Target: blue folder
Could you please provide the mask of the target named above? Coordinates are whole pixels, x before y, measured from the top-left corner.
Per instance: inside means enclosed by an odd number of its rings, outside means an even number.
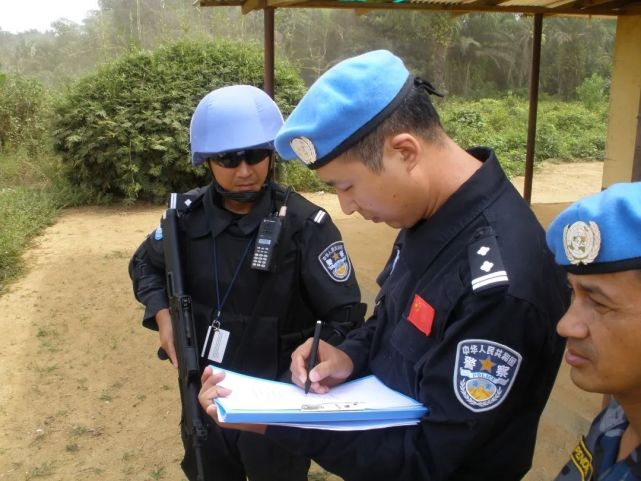
[[[328,394],[305,394],[303,390],[293,384],[267,380],[225,370],[227,376],[219,385],[229,388],[232,392],[228,397],[215,399],[220,422],[273,424],[284,423],[313,423],[318,430],[318,423],[328,423],[328,429],[349,426],[352,422],[356,429],[359,422],[375,424],[379,427],[417,423],[428,412],[427,408],[417,401],[384,385],[379,379],[372,375],[348,382],[332,388]]]

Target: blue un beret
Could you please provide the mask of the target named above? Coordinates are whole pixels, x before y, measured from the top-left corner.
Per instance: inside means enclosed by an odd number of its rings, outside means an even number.
[[[413,86],[413,78],[401,59],[386,50],[376,50],[342,61],[327,71],[313,84],[286,121],[275,138],[275,147],[284,161],[298,158],[310,168],[315,169],[327,163],[347,150],[372,131],[396,108]]]
[[[555,257],[556,262],[571,273],[582,274],[608,273],[641,268],[641,182],[615,184],[600,193],[586,197],[576,202],[559,214],[549,227],[546,235],[548,245]]]

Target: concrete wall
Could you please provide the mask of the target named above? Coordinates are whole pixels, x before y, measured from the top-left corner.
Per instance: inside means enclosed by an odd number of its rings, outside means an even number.
[[[641,180],[641,20],[641,15],[635,16],[619,17],[617,23],[617,30],[613,64],[613,73],[610,98],[608,129],[603,177],[603,188],[621,181]]]

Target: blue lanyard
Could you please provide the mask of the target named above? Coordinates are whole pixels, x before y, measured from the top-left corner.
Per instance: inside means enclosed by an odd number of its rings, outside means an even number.
[[[212,324],[217,329],[220,325],[220,319],[224,305],[230,293],[252,243],[255,238],[250,238],[246,246],[239,262],[237,266],[227,289],[222,299],[221,300],[220,294],[216,248],[216,241],[214,237],[213,240],[214,247],[213,248],[214,272],[216,290],[217,300],[217,312]]]

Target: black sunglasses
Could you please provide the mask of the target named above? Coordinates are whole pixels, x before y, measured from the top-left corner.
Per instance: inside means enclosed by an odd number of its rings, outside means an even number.
[[[252,150],[246,150],[213,155],[206,158],[206,161],[211,161],[224,168],[237,168],[243,160],[249,165],[254,165],[259,163],[271,155],[272,151],[269,149],[254,149]]]

